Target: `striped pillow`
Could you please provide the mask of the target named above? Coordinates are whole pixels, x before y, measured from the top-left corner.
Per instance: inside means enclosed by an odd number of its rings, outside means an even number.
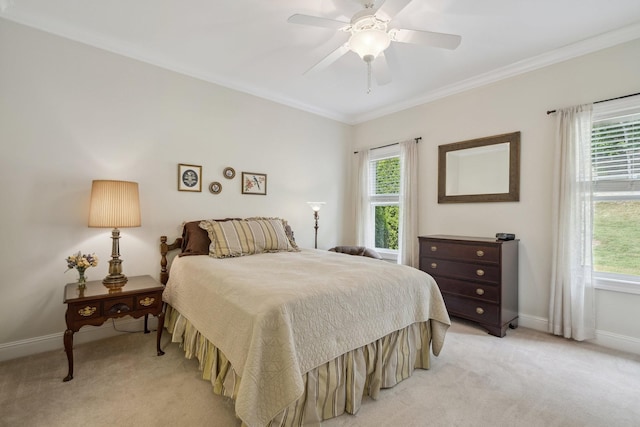
[[[251,218],[253,219],[227,221],[205,220],[200,222],[200,227],[207,231],[211,242],[209,249],[209,255],[216,258],[235,257],[266,252],[293,251],[299,250],[292,245],[285,232],[283,220],[275,218]]]

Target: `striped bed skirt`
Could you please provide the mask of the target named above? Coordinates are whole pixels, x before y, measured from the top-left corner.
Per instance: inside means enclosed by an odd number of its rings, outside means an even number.
[[[345,413],[356,414],[361,405],[363,397],[368,396],[376,400],[381,389],[392,387],[410,376],[416,368],[429,369],[431,333],[430,321],[413,324],[385,336],[371,343],[341,355],[334,359],[311,370],[303,375],[305,390],[301,397],[278,414],[271,421],[268,427],[313,425]],[[176,310],[167,304],[165,325],[172,337],[172,342],[181,343],[187,359],[197,358],[203,379],[212,382],[214,393],[235,400],[241,379],[223,353],[197,330],[189,321]]]

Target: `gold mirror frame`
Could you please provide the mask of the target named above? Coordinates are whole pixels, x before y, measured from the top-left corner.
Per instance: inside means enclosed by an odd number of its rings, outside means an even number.
[[[520,173],[520,132],[505,134],[448,144],[442,145],[438,147],[438,203],[469,203],[492,202],[508,202],[519,201]],[[509,191],[506,193],[494,193],[459,195],[447,195],[446,192],[447,185],[446,181],[447,173],[447,153],[454,151],[464,150],[498,144],[509,143]]]

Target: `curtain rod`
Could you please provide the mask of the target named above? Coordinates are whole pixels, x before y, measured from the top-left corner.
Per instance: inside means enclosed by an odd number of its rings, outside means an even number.
[[[374,150],[383,148],[391,146],[397,145],[400,143],[399,142],[393,143],[392,143],[376,147],[368,149],[370,150]],[[423,138],[421,137],[418,137],[414,138],[415,142],[417,143]],[[354,151],[354,154],[357,154],[358,152],[359,151]]]
[[[598,101],[592,103],[596,104],[610,101],[622,99],[638,95],[640,95],[640,92],[636,93],[635,93],[617,97],[612,98]],[[557,110],[550,110],[545,113],[548,115],[552,114],[557,112]]]

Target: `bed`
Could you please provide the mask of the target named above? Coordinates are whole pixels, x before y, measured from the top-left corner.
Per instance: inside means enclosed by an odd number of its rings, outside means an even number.
[[[376,399],[381,389],[391,387],[410,376],[415,368],[430,369],[430,351],[437,356],[441,351],[450,321],[439,289],[431,276],[416,269],[370,258],[314,249],[299,249],[285,220],[278,218],[231,219],[194,221],[184,224],[182,237],[170,244],[165,236],[161,237],[161,280],[166,286],[162,297],[167,306],[165,324],[174,341],[183,346],[185,357],[198,359],[203,378],[212,382],[214,393],[234,399],[236,416],[247,426],[312,425],[344,413],[356,414],[365,395]],[[173,250],[180,253],[168,264]]]

